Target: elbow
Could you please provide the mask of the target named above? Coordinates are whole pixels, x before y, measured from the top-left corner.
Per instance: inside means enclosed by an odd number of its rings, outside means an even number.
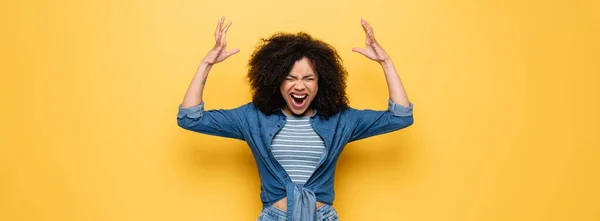
[[[185,116],[183,117],[178,117],[177,119],[177,123],[179,127],[184,129],[187,130],[200,133],[209,133],[213,130],[214,126],[212,126],[210,122],[207,122],[205,118],[201,117],[197,118],[192,118]]]
[[[177,125],[181,128],[185,129],[186,130],[192,130],[197,129],[198,125],[198,121],[199,120],[186,117],[178,117],[177,120]]]
[[[414,124],[414,117],[411,115],[409,118],[408,116],[407,123],[406,127],[410,126]]]
[[[395,126],[397,130],[400,129],[402,129],[410,126],[414,124],[414,118],[411,114],[410,116],[399,117],[395,117],[397,118]]]
[[[183,119],[185,118],[179,118],[178,116],[177,120],[177,124],[180,128],[187,129],[185,130],[189,129],[189,120]]]
[[[194,127],[195,127],[199,124],[201,117],[202,119],[203,107],[201,103],[199,106],[190,107],[188,108],[183,108],[180,104],[179,109],[179,110],[177,114],[177,122],[178,126],[184,129],[190,130]]]

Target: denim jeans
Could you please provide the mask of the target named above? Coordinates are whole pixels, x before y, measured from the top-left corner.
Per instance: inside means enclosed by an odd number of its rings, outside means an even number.
[[[263,209],[258,218],[257,221],[287,221],[286,212],[277,208],[273,206],[270,206]],[[339,221],[337,212],[335,210],[332,206],[328,204],[324,204],[324,205],[317,209],[316,214],[317,212],[317,221]]]

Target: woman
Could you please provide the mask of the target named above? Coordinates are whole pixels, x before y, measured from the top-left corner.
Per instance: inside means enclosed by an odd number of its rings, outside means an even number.
[[[188,130],[206,134],[239,139],[247,142],[256,160],[261,182],[261,200],[264,206],[258,220],[337,220],[337,213],[333,208],[334,190],[333,185],[336,162],[345,145],[353,141],[405,128],[413,123],[412,108],[400,79],[390,58],[377,42],[370,24],[361,19],[366,39],[366,49],[356,48],[352,50],[382,65],[389,90],[388,111],[358,110],[349,107],[345,92],[346,71],[342,65],[341,59],[333,47],[304,33],[292,34],[278,34],[263,40],[250,59],[248,76],[254,101],[231,110],[205,110],[202,95],[210,67],[237,53],[240,49],[226,50],[226,34],[231,22],[224,25],[224,17],[218,22],[215,34],[216,44],[202,61],[179,108],[178,125]]]

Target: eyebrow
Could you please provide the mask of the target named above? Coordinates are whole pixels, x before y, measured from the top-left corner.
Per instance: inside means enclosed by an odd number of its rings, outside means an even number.
[[[312,74],[310,74],[303,77],[304,78],[313,77],[316,75]],[[289,77],[297,79],[298,78],[294,75],[289,74],[287,77]]]

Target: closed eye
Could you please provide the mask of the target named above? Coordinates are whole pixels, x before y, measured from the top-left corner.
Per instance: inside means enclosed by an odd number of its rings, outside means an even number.
[[[311,75],[304,76],[303,78],[307,80],[314,80],[314,78],[315,80],[314,75],[311,74]]]

